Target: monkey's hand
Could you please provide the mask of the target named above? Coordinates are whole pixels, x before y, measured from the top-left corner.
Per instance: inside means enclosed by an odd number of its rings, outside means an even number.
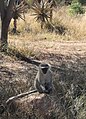
[[[49,94],[50,92],[50,90],[47,90],[44,86],[40,85],[43,93]]]
[[[44,86],[40,85],[41,88],[43,92],[46,90]]]
[[[48,93],[48,89],[47,91],[46,88],[42,85],[40,85],[41,91],[41,93]]]

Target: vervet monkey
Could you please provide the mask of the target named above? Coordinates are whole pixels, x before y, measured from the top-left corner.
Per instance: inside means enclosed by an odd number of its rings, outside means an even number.
[[[52,90],[52,75],[51,68],[49,64],[40,64],[39,67],[37,74],[35,79],[34,86],[37,90],[39,93],[48,93],[49,94]]]
[[[52,77],[51,66],[48,64],[40,64],[38,68],[38,70],[34,83],[35,90],[32,90],[32,91],[19,94],[16,96],[14,96],[10,98],[6,101],[6,105],[10,104],[13,100],[15,100],[19,98],[21,98],[25,96],[36,92],[49,94],[52,90]]]

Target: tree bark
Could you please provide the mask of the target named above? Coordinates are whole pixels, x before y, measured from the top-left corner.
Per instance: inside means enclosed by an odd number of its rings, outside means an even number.
[[[8,43],[7,41],[8,37],[8,31],[9,25],[11,20],[8,21],[6,18],[2,21],[1,34],[1,46],[2,50],[7,49]]]
[[[12,8],[13,10],[13,5],[15,1],[16,0],[10,0],[9,3],[9,4],[5,9],[4,4],[4,2],[2,2],[2,6],[4,7],[1,7],[1,26],[2,24],[1,29],[1,48],[2,50],[6,50],[8,46],[8,41],[7,43],[8,37],[8,30],[10,22],[12,18],[13,11]],[[3,1],[5,0],[0,0]]]
[[[0,10],[1,20],[3,18],[4,14],[4,0],[0,0]]]
[[[14,27],[12,31],[14,34],[17,33],[17,19],[14,18]]]

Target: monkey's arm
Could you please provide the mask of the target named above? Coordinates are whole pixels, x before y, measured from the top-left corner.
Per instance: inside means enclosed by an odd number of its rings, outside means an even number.
[[[48,94],[51,92],[52,92],[53,87],[52,83],[48,82],[50,83],[46,83],[45,86],[45,88]]]
[[[6,101],[7,106],[8,105],[13,101],[19,98],[21,98],[30,94],[37,92],[36,88],[35,90],[32,90],[32,91],[19,94],[16,96],[14,96],[10,98]]]
[[[38,92],[41,93],[46,93],[46,89],[45,88],[38,80],[39,79],[36,79],[35,86]]]

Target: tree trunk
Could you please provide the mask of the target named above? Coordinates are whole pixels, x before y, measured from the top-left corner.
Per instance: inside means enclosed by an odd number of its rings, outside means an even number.
[[[8,30],[10,22],[12,18],[13,11],[12,8],[13,10],[13,5],[15,1],[16,0],[10,0],[9,2],[9,6],[8,4],[7,8],[5,8],[3,0],[1,0],[1,9],[0,7],[1,11],[0,9],[1,13],[1,25],[2,23],[1,30],[1,48],[2,50],[6,50],[8,46],[8,41],[7,43],[8,35]]]
[[[50,10],[50,21],[52,24],[52,22],[53,10]]]
[[[14,19],[14,26],[13,30],[12,30],[14,34],[17,33],[17,19]]]
[[[0,23],[2,23],[1,30],[1,46],[2,50],[6,50],[8,45],[7,38],[8,40],[8,30],[10,22],[10,19],[9,22],[6,18]]]

